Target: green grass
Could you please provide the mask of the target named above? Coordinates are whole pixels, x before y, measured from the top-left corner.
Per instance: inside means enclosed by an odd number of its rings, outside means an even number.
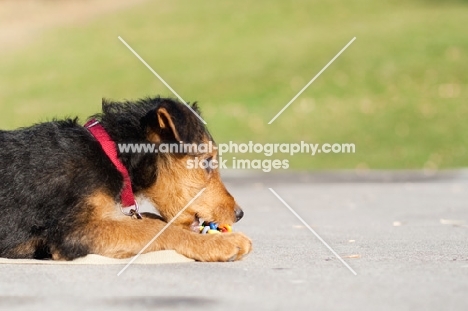
[[[340,155],[296,156],[289,158],[292,169],[350,169],[367,167],[376,169],[443,168],[465,167],[468,163],[468,30],[465,26],[468,16],[468,3],[464,1],[449,1],[441,4],[434,1],[349,1],[225,1],[180,1],[151,2],[80,26],[64,27],[50,31],[31,45],[0,57],[0,126],[9,129],[56,117],[79,115],[83,119],[99,110],[101,97],[119,99],[171,93],[131,53],[116,37],[121,36],[187,101],[199,101],[210,129],[217,141],[295,142],[303,140],[313,143],[356,143],[356,155]],[[271,125],[266,124],[354,35],[358,39]]]

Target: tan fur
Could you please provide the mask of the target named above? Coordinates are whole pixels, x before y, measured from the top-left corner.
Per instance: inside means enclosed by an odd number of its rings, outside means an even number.
[[[34,253],[38,246],[41,242],[40,239],[32,239],[24,243],[23,243],[19,245],[13,249],[12,253],[19,258],[28,257],[29,254]]]
[[[158,166],[159,173],[158,178],[155,184],[143,193],[149,198],[158,209],[163,217],[168,221],[172,219],[194,196],[204,188],[207,188],[200,197],[187,209],[185,213],[178,218],[174,223],[188,227],[193,221],[195,214],[208,221],[216,221],[221,224],[232,224],[235,220],[235,209],[237,205],[233,197],[226,189],[221,180],[219,172],[216,168],[209,176],[202,168],[194,169],[187,169],[187,162],[193,156],[187,156],[177,159],[166,154],[164,159]],[[210,156],[216,156],[216,154],[211,155],[204,155],[204,159]]]

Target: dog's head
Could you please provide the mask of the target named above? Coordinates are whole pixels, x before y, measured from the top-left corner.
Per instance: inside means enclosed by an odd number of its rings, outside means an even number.
[[[171,220],[183,208],[203,189],[202,194],[188,206],[184,213],[174,220],[174,224],[193,230],[197,230],[201,219],[222,224],[231,224],[243,218],[243,212],[233,197],[226,189],[220,177],[219,168],[217,164],[218,158],[217,149],[212,137],[203,123],[199,118],[200,112],[196,104],[190,106],[168,99],[164,99],[159,102],[156,108],[148,112],[142,120],[143,127],[146,131],[146,139],[160,147],[156,160],[157,179],[150,187],[143,189],[143,193],[156,205],[162,217],[167,221]],[[164,148],[169,148],[174,147],[173,153]]]

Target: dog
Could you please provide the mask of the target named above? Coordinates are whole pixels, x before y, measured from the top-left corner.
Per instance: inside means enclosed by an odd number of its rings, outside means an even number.
[[[219,169],[212,165],[189,169],[186,162],[196,157],[210,164],[218,159],[216,148],[204,153],[193,154],[189,152],[169,153],[154,152],[124,153],[117,146],[124,143],[161,144],[166,143],[173,144],[180,143],[201,144],[213,141],[210,133],[195,113],[200,114],[197,104],[186,105],[170,98],[153,97],[134,101],[115,102],[103,99],[101,113],[94,115],[85,126],[80,125],[78,118],[51,121],[12,131],[0,131],[0,257],[37,259],[72,260],[91,253],[114,258],[127,258],[138,254],[156,235],[161,234],[144,251],[173,250],[194,260],[207,262],[239,260],[252,250],[251,240],[242,233],[199,234],[200,219],[230,225],[242,218],[243,212],[221,181]],[[160,214],[139,213],[135,197],[149,200]]]

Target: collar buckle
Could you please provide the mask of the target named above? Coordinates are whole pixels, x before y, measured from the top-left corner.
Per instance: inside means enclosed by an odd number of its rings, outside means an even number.
[[[139,212],[139,206],[137,202],[135,201],[133,206],[130,206],[126,207],[120,206],[121,211],[124,215],[129,216],[136,219],[142,219],[142,217],[140,213]]]

